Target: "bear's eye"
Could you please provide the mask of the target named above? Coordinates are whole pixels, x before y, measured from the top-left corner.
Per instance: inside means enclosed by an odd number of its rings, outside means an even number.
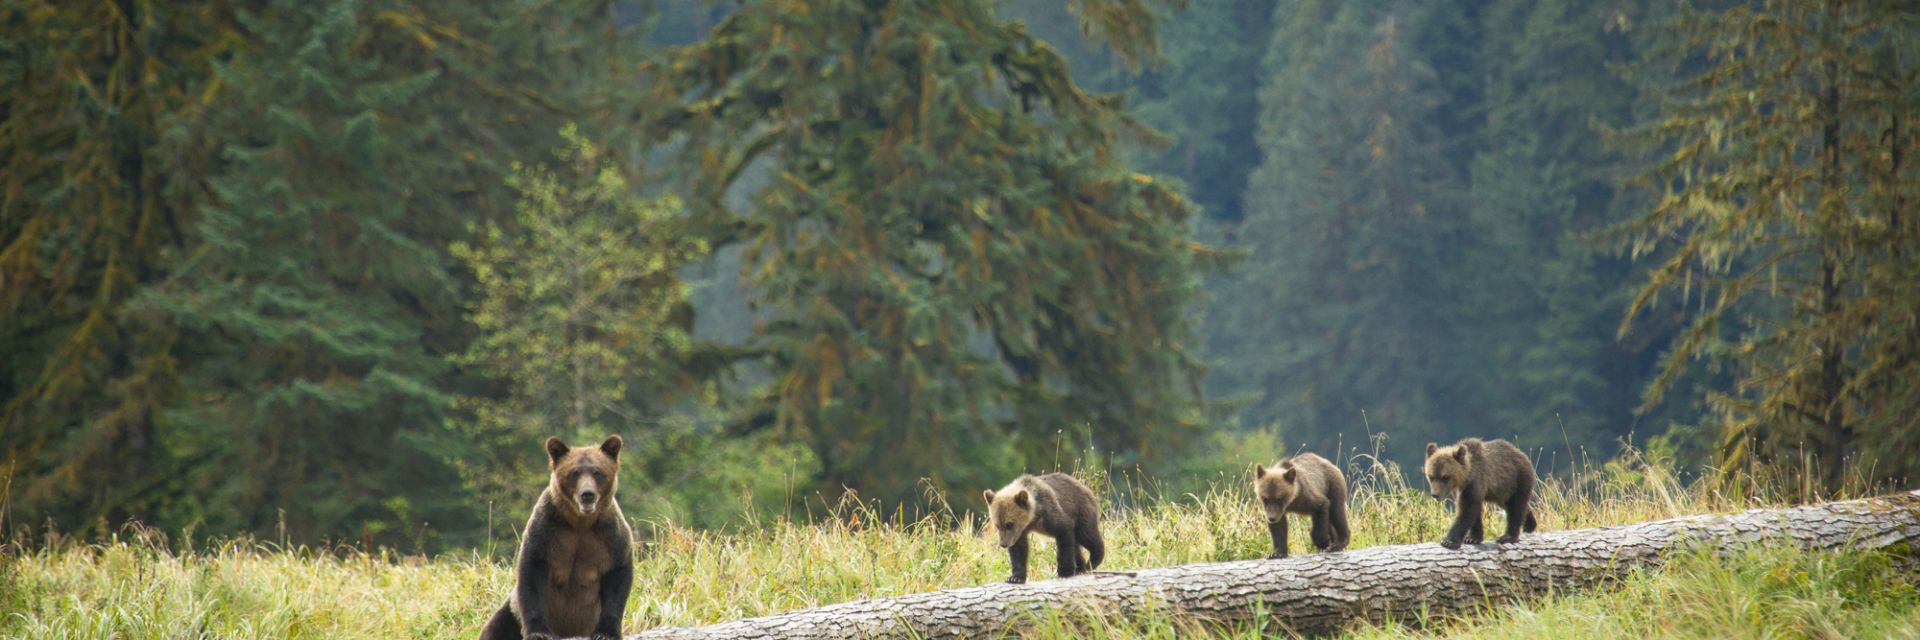
[[[1000,528],[1004,530],[1009,530],[1012,528],[1012,524],[1009,522],[1007,523],[1002,523]]]

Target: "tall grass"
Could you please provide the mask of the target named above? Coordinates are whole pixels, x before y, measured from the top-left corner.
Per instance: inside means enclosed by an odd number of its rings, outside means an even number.
[[[169,541],[132,526],[116,537],[94,542],[17,538],[0,551],[0,636],[36,638],[196,638],[471,637],[512,586],[511,566],[483,552],[422,557],[238,540],[207,544]],[[1008,576],[1006,554],[978,533],[978,498],[952,504],[931,518],[903,523],[860,503],[824,508],[812,524],[782,520],[755,531],[725,534],[691,530],[669,522],[639,523],[649,536],[636,561],[636,580],[627,616],[627,628],[701,624],[845,601],[996,582]],[[1882,622],[1910,632],[1919,626],[1893,605],[1912,602],[1912,581],[1874,568],[1877,561],[1767,551],[1731,567],[1708,561],[1682,562],[1673,571],[1637,577],[1616,594],[1557,598],[1539,606],[1502,609],[1482,629],[1470,621],[1412,621],[1413,625],[1361,630],[1369,638],[1433,631],[1471,635],[1528,627],[1557,638],[1563,625],[1589,623],[1593,636],[1671,619],[1633,612],[1638,618],[1602,616],[1616,606],[1645,609],[1650,602],[1679,608],[1686,602],[1749,602],[1757,608],[1793,603],[1750,629],[1836,629],[1849,632]],[[1111,551],[1104,570],[1264,557],[1270,546],[1246,478],[1221,474],[1203,490],[1165,496],[1143,477],[1095,474],[1089,478],[1112,502],[1136,506],[1110,509],[1104,527]],[[1629,453],[1582,476],[1542,481],[1540,515],[1542,529],[1580,528],[1771,504],[1769,497],[1731,496],[1679,482],[1669,466]],[[1397,468],[1364,455],[1351,458],[1353,548],[1438,540],[1450,520],[1449,509],[1410,483]],[[1267,628],[1196,628],[1161,613],[1129,617],[1061,615],[1039,619],[1027,636],[1071,638],[1260,637]],[[1727,624],[1709,617],[1726,609],[1704,606],[1669,611],[1697,620],[1646,633],[1681,636]],[[1039,539],[1031,579],[1051,576],[1049,541]],[[1786,575],[1777,594],[1750,585],[1754,573]],[[1308,553],[1303,535],[1295,535],[1294,553]],[[1792,627],[1816,614],[1828,622]],[[1809,589],[1788,588],[1804,573]]]

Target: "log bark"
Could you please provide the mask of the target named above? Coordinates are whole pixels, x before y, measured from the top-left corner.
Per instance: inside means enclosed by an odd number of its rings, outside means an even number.
[[[1483,544],[1450,551],[1433,542],[1294,556],[1286,559],[1194,564],[1139,571],[1132,575],[1096,575],[1032,582],[1022,585],[995,584],[839,604],[700,627],[660,628],[629,636],[633,640],[699,639],[984,638],[1001,637],[1035,612],[1064,607],[1115,615],[1150,609],[1220,621],[1244,621],[1263,611],[1275,622],[1304,636],[1334,632],[1358,619],[1380,622],[1390,615],[1405,619],[1422,610],[1435,614],[1456,613],[1543,594],[1587,588],[1622,577],[1635,568],[1660,565],[1664,553],[1695,544],[1724,549],[1758,542],[1789,543],[1812,550],[1881,549],[1920,542],[1920,491],[1882,497],[1791,508],[1754,510],[1735,514],[1694,516],[1627,525],[1531,534],[1510,545]]]

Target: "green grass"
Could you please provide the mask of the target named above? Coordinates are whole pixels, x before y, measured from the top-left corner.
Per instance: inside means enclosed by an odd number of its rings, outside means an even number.
[[[1687,553],[1673,560],[1665,570],[1638,570],[1615,589],[1601,593],[1559,596],[1520,605],[1507,605],[1485,616],[1461,620],[1425,621],[1367,629],[1353,636],[1366,640],[1426,636],[1486,638],[1608,638],[1631,637],[1725,638],[1920,638],[1920,595],[1910,569],[1897,566],[1894,558],[1881,552],[1818,553],[1787,546],[1752,548],[1724,556],[1708,552]]]
[[[351,637],[470,638],[511,586],[510,566],[477,553],[422,557],[318,550],[247,541],[206,544],[164,543],[132,527],[121,537],[89,544],[64,541],[12,545],[0,554],[0,636],[34,638],[318,638]],[[637,561],[627,629],[708,623],[851,600],[989,583],[1007,576],[1005,553],[976,533],[972,503],[960,503],[947,513],[959,528],[926,522],[893,525],[874,512],[856,508],[835,510],[816,524],[779,523],[749,533],[717,534],[652,523],[653,538]],[[1918,637],[1920,625],[1913,578],[1876,554],[1821,555],[1768,547],[1725,561],[1703,556],[1678,557],[1670,570],[1637,574],[1614,590],[1500,607],[1483,616],[1356,629],[1357,637],[1448,636]],[[1224,480],[1198,495],[1156,497],[1146,508],[1111,513],[1105,525],[1111,551],[1105,568],[1123,569],[1262,557],[1270,550],[1256,506],[1242,482]],[[1769,500],[1735,499],[1683,486],[1664,470],[1629,459],[1574,482],[1545,482],[1541,526],[1549,530],[1625,523],[1768,504]],[[1374,468],[1358,476],[1351,510],[1354,548],[1436,540],[1449,520],[1448,511],[1388,468]],[[1201,629],[1155,613],[1126,618],[1060,615],[1041,618],[1026,636],[1069,638],[1261,637],[1259,627]],[[1029,574],[1033,580],[1050,578],[1050,542],[1041,541]],[[1305,553],[1303,525],[1297,525],[1294,553]]]

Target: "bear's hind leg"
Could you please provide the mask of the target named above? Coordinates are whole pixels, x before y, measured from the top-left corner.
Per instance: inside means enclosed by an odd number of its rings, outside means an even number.
[[[485,625],[478,640],[522,640],[521,626],[509,603],[501,606]]]

